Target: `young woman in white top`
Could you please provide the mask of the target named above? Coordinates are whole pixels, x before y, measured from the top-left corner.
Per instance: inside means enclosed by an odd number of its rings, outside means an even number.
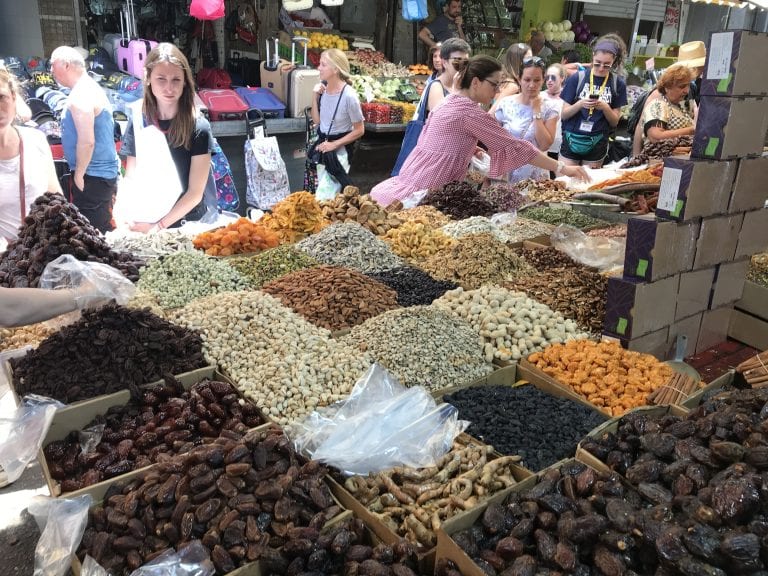
[[[19,91],[15,77],[5,68],[0,67],[0,235],[9,241],[17,238],[17,233],[24,215],[28,214],[31,205],[37,197],[48,191],[61,192],[50,148],[43,133],[34,128],[13,125],[17,116],[17,99]]]
[[[562,112],[564,101],[559,97],[562,90],[562,85],[566,77],[566,69],[562,64],[556,63],[547,68],[545,79],[546,89],[541,92],[541,97],[551,103],[557,110],[559,116]],[[562,142],[562,124],[559,118],[556,127],[556,131],[553,143],[549,150],[548,155],[552,158],[558,159],[558,157]]]

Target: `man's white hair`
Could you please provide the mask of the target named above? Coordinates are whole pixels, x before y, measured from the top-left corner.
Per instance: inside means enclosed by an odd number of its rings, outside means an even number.
[[[59,61],[79,67],[84,68],[85,66],[85,62],[84,58],[76,48],[68,46],[60,46],[54,50],[51,56],[51,63]]]

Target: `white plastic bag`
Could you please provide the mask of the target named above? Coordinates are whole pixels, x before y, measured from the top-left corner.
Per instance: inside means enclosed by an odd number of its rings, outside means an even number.
[[[167,551],[148,563],[132,572],[130,576],[213,576],[215,569],[207,550],[200,541],[195,540],[178,552],[171,550]]]
[[[575,227],[560,224],[551,234],[552,245],[578,262],[587,266],[599,269],[601,271],[609,270],[618,267],[623,267],[627,239],[615,238],[591,237]]]
[[[63,498],[37,497],[32,500],[28,508],[29,513],[34,516],[41,531],[41,536],[35,550],[35,562],[33,576],[62,576],[67,573],[70,567],[72,556],[79,546],[87,524],[88,516],[88,511],[92,503],[91,495],[86,494],[75,498]]]
[[[332,176],[328,172],[323,164],[317,164],[317,176],[318,182],[315,194],[317,201],[329,201],[334,199],[337,194],[341,191],[341,184]],[[350,165],[346,148],[343,147],[336,152],[339,162],[346,172],[348,173],[350,169]]]
[[[430,466],[451,449],[454,438],[469,426],[468,422],[459,420],[457,410],[449,404],[438,405],[426,389],[419,386],[406,389],[380,365],[374,363],[358,382],[347,399],[334,405],[314,411],[302,421],[290,425],[285,432],[299,451],[312,458],[335,467],[347,474],[367,474],[402,465],[418,468]]]
[[[94,560],[90,555],[86,555],[81,567],[80,576],[109,576],[107,571]]]
[[[135,173],[129,178],[122,179],[119,183],[113,213],[116,223],[144,222],[157,222],[171,210],[183,192],[181,184],[165,135],[154,125],[144,126],[140,100],[130,106],[132,116],[136,157]]]
[[[23,473],[28,463],[36,457],[57,409],[65,405],[50,398],[31,395],[23,399],[22,403],[10,418],[0,418],[0,487],[16,481]]]
[[[419,205],[423,199],[428,193],[430,189],[423,189],[412,193],[412,194],[401,200],[404,209],[414,208]]]

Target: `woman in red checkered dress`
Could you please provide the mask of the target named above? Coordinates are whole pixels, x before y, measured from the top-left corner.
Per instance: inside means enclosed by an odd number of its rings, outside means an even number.
[[[572,177],[588,179],[586,172],[580,166],[569,166],[550,158],[528,142],[511,137],[497,121],[477,104],[489,105],[497,93],[501,79],[501,64],[491,57],[480,55],[471,58],[460,73],[459,91],[446,97],[442,104],[431,113],[416,146],[402,167],[399,175],[380,183],[372,189],[371,196],[384,207],[397,200],[403,200],[417,191],[442,186],[452,181],[464,179],[469,164],[479,141],[485,145],[491,158],[490,178],[502,178],[512,170],[527,164]]]

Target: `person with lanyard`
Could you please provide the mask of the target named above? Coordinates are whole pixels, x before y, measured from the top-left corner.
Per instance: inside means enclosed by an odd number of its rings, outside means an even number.
[[[352,183],[348,175],[350,167],[346,148],[364,135],[364,118],[359,100],[354,90],[348,89],[350,82],[350,68],[348,60],[343,51],[334,48],[323,51],[318,68],[321,82],[314,86],[315,97],[312,101],[311,113],[313,122],[318,128],[318,139],[307,152],[307,160],[314,165],[315,170],[319,164],[340,184],[342,189]],[[305,175],[305,189],[315,191],[312,180],[314,179],[309,169]],[[318,171],[318,181],[323,175]]]
[[[626,82],[615,72],[622,66],[625,52],[622,39],[612,34],[598,38],[593,49],[593,61],[588,74],[586,70],[570,76],[566,81],[560,96],[564,102],[562,113],[562,125],[563,139],[560,155],[560,160],[569,165],[585,165],[592,168],[600,168],[608,154],[609,136],[620,120],[622,106],[627,104]]]
[[[15,125],[20,90],[15,76],[4,67],[0,67],[0,234],[7,242],[17,238],[18,230],[35,199],[46,192],[61,192],[50,148],[43,133],[35,128]]]
[[[184,54],[174,44],[162,43],[148,53],[145,65],[144,96],[140,109],[130,116],[120,152],[126,157],[126,179],[146,177],[149,164],[142,168],[142,162],[152,160],[144,154],[141,161],[137,163],[137,153],[142,154],[137,141],[137,133],[149,126],[157,128],[165,137],[165,143],[170,153],[170,161],[159,170],[176,177],[175,185],[180,185],[181,193],[169,211],[155,222],[130,222],[131,230],[144,233],[178,226],[187,221],[198,221],[208,212],[205,195],[213,194],[215,205],[215,183],[212,176],[211,159],[213,140],[210,123],[197,111],[194,103],[195,89],[191,68]],[[136,120],[144,125],[137,129]]]

